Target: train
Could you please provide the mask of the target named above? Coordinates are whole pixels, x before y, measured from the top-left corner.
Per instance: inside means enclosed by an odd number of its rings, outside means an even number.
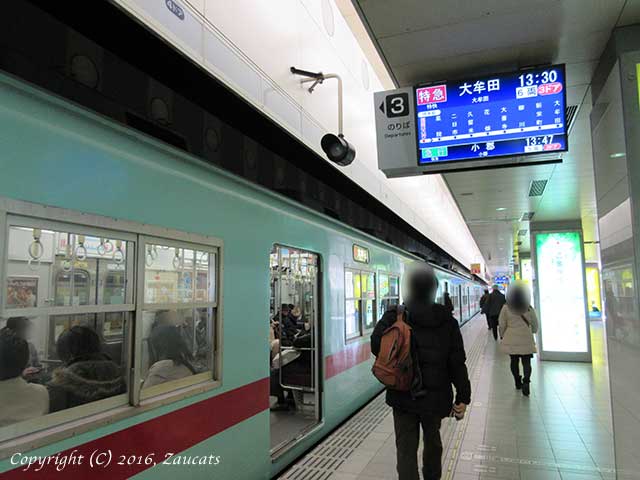
[[[448,292],[461,325],[478,313],[483,280],[441,265],[453,263],[439,247],[429,243],[323,162],[310,165],[308,152],[267,119],[235,97],[108,2],[77,4],[32,0],[7,4],[0,57],[0,286],[0,328],[18,331],[30,347],[28,362],[17,377],[0,380],[0,479],[29,478],[203,478],[265,479],[275,477],[383,389],[371,373],[369,335],[383,311],[402,301],[401,279],[408,263],[430,260],[439,280],[437,302]],[[283,341],[284,310],[295,325],[294,341]],[[288,394],[287,409],[276,410],[276,388]],[[36,32],[47,37],[46,44],[32,42]],[[10,20],[29,17],[27,24]]]
[[[121,369],[125,387],[108,396],[16,422],[0,422],[0,479],[57,478],[173,478],[181,464],[180,474],[193,478],[272,478],[380,392],[382,387],[372,375],[369,333],[385,309],[402,301],[401,277],[408,264],[423,259],[202,161],[192,155],[115,122],[7,74],[0,74],[0,119],[3,153],[0,163],[0,242],[1,318],[28,317],[31,327],[29,340],[38,357],[28,381],[44,384],[56,380],[56,371],[66,366],[56,345],[62,333],[78,325],[99,333],[104,354]],[[287,412],[271,412],[270,386],[274,372],[270,343],[271,323],[283,304],[291,306],[310,340],[305,350],[309,368],[290,377],[281,367],[275,380],[293,394],[294,406]],[[153,345],[155,325],[164,322],[180,329],[180,337],[193,359],[190,373],[151,385],[149,375],[160,361]],[[448,291],[461,325],[477,314],[484,284],[479,279],[434,265],[439,280],[438,301]],[[296,347],[279,346],[278,356]]]

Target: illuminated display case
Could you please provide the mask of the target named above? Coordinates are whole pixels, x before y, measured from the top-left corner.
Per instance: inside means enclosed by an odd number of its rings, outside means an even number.
[[[550,230],[532,231],[536,286],[535,291],[536,306],[540,320],[540,328],[538,334],[538,350],[542,360],[574,361],[591,362],[590,330],[589,317],[586,306],[587,299],[583,243],[581,230]]]

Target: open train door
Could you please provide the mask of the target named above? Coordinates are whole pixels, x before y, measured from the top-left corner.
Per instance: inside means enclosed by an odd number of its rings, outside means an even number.
[[[320,395],[320,359],[319,355],[320,335],[320,304],[319,300],[320,282],[319,270],[320,258],[318,254],[276,244],[270,254],[270,379],[270,416],[271,454],[274,459],[293,446],[317,426],[321,420]]]

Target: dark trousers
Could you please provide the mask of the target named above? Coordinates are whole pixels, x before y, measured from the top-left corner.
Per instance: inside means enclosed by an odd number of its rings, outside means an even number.
[[[489,319],[489,325],[492,331],[495,340],[499,339],[498,338],[498,334],[499,316],[495,315],[497,316],[491,316]]]
[[[280,383],[280,376],[279,369],[272,368],[270,374],[270,396],[276,396],[279,404],[284,404],[286,400],[285,399],[285,392]]]
[[[490,318],[488,314],[485,314],[486,319],[487,323],[488,329],[491,329],[491,323]]]
[[[532,370],[531,363],[532,355],[510,355],[511,362],[510,367],[515,380],[520,377],[520,371],[519,367],[521,361],[522,362],[523,370],[523,383],[530,383],[531,376]]]
[[[440,480],[442,470],[442,453],[443,449],[440,434],[441,419],[431,415],[421,415],[410,413],[394,408],[393,411],[396,447],[397,453],[397,470],[400,480],[419,480],[417,456],[419,441],[420,426],[422,428],[424,445],[422,462],[424,480]]]

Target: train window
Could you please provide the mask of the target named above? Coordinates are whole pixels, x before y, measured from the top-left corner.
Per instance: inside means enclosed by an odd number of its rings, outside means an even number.
[[[140,353],[136,372],[140,387],[139,400],[175,389],[213,379],[215,344],[214,334],[217,310],[216,293],[216,249],[210,246],[185,244],[178,242],[149,239],[142,239],[140,249],[140,257],[144,259],[144,281],[140,295],[143,299],[142,320],[136,327],[136,338],[141,339],[136,346]]]
[[[13,382],[16,392],[3,400],[3,409],[0,415],[0,441],[53,426],[116,406],[127,404],[129,357],[129,328],[135,309],[133,301],[133,258],[127,254],[135,248],[135,235],[8,215],[7,219],[8,231],[4,262],[5,275],[0,328],[0,340],[3,351],[13,352],[3,356],[0,382]]]
[[[391,306],[399,304],[399,276],[391,275],[384,273],[379,273],[379,291],[381,308],[380,311],[383,312],[387,311]]]
[[[359,337],[374,328],[376,321],[377,310],[376,299],[376,277],[375,273],[350,269],[345,269],[345,335],[347,340]]]

